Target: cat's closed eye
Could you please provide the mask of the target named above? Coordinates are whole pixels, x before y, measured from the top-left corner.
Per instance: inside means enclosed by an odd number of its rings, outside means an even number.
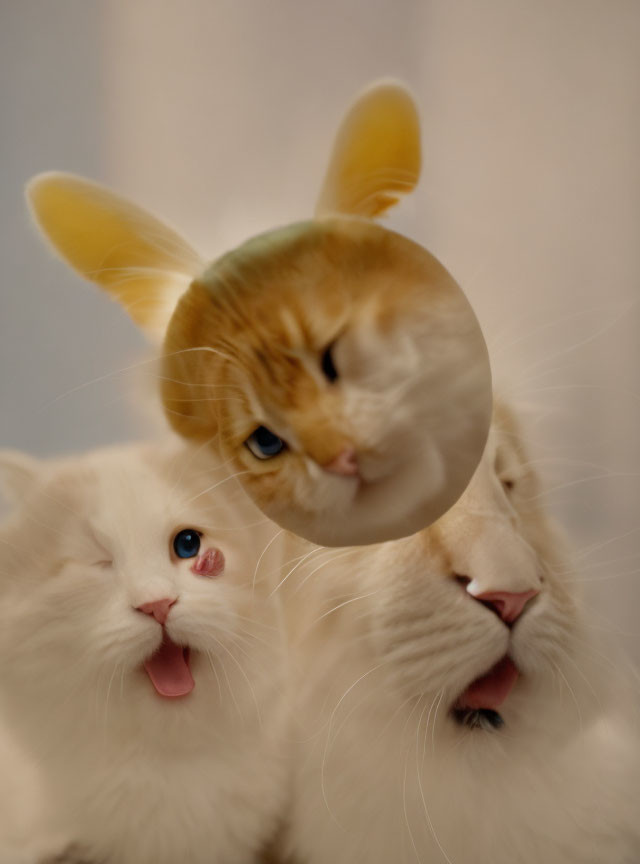
[[[84,527],[91,545],[91,551],[87,550],[87,554],[92,556],[91,566],[107,569],[113,566],[113,559],[107,543],[99,534],[90,522],[85,522]]]
[[[522,473],[520,467],[515,458],[514,454],[502,447],[498,447],[495,454],[494,463],[494,472],[502,487],[508,497],[514,491]]]
[[[339,375],[335,365],[332,352],[334,347],[333,343],[327,347],[322,355],[321,364],[322,371],[326,379],[331,383],[332,383],[338,379]]]
[[[248,438],[245,443],[247,447],[254,456],[259,459],[264,460],[272,458],[284,450],[286,446],[285,442],[266,427],[261,425]]]

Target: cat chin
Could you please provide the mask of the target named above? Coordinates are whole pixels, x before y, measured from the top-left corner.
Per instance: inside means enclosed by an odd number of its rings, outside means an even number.
[[[351,477],[321,477],[327,473],[318,468],[310,488],[296,489],[297,507],[283,506],[283,497],[266,500],[258,493],[256,481],[245,483],[265,514],[283,528],[319,545],[332,547],[370,545],[404,538],[423,530],[442,516],[457,500],[463,491],[471,471],[466,464],[459,464],[454,476],[446,474],[444,457],[435,446],[424,446],[421,464],[405,462],[394,465],[392,472],[379,466],[371,480],[363,470],[363,479]]]
[[[399,472],[371,483],[345,478],[330,478],[325,486],[312,495],[314,503],[318,507],[318,497],[322,502],[322,509],[311,512],[301,509],[285,508],[279,503],[262,504],[263,511],[280,526],[318,545],[333,547],[378,544],[382,535],[387,540],[400,539],[416,533],[437,519],[453,502],[450,489],[444,489],[440,474],[435,471],[424,475],[433,479],[428,489],[423,483],[415,496],[408,497],[405,477]]]
[[[512,644],[508,653],[498,661],[498,666],[506,660],[513,663],[517,671],[517,678],[501,703],[474,707],[464,705],[464,696],[478,679],[491,672],[494,666],[490,666],[476,678],[466,680],[465,685],[458,689],[445,691],[441,701],[443,711],[450,719],[455,727],[488,731],[498,731],[505,728],[509,735],[519,728],[534,727],[543,730],[550,715],[549,705],[554,705],[557,699],[559,670],[561,665],[554,667],[542,660],[538,654],[516,649]],[[438,699],[438,693],[434,693],[431,698]],[[575,718],[571,716],[572,723]]]

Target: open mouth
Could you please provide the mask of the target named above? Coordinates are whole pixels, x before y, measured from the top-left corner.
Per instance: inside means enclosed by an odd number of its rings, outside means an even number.
[[[177,698],[186,696],[195,688],[195,682],[190,671],[190,648],[175,644],[163,628],[163,640],[160,646],[154,654],[143,663],[144,667],[157,693],[164,698]]]
[[[511,658],[507,654],[486,673],[473,681],[457,699],[452,708],[452,714],[460,722],[470,726],[499,728],[504,722],[499,710],[513,688],[519,676],[519,671]]]

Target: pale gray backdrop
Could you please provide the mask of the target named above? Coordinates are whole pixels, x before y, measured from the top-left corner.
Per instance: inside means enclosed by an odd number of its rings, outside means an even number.
[[[0,443],[51,455],[144,434],[144,413],[135,407],[140,391],[135,372],[116,372],[146,357],[143,340],[116,307],[49,257],[28,223],[21,190],[30,174],[52,168],[76,171],[112,185],[180,227],[204,253],[216,253],[263,229],[310,214],[336,124],[353,95],[375,77],[393,75],[410,83],[423,114],[425,166],[421,187],[390,220],[438,255],[463,285],[485,328],[499,386],[527,409],[530,438],[550,485],[548,500],[569,528],[579,549],[580,573],[596,605],[602,627],[619,629],[637,657],[640,468],[638,307],[640,212],[640,4],[634,0],[279,0],[5,0],[0,5],[1,175],[0,225],[3,283],[0,295]]]

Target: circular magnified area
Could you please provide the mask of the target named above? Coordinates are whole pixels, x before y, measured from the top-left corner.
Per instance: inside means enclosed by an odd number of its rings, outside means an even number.
[[[319,545],[333,546],[371,544],[407,536],[425,528],[446,512],[462,494],[480,461],[486,443],[492,411],[492,384],[488,353],[478,320],[462,290],[438,260],[420,245],[371,221],[350,217],[334,217],[287,226],[252,239],[212,264],[183,296],[170,323],[165,344],[163,398],[169,421],[185,436],[218,442],[237,473],[237,478],[261,510],[281,526]],[[215,399],[208,398],[215,385]]]

